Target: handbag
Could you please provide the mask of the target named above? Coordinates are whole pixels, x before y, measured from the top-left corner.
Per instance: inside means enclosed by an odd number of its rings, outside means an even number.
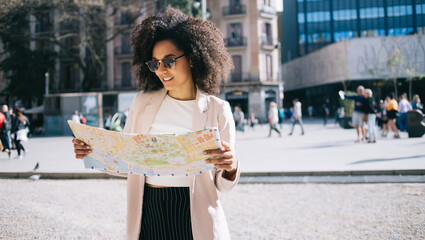
[[[28,131],[28,129],[26,128],[19,130],[16,132],[17,136],[16,135],[17,140],[23,141],[26,142],[28,141],[28,135],[27,137]]]

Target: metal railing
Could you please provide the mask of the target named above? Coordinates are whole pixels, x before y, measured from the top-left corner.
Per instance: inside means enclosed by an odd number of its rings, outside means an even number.
[[[223,14],[223,16],[234,15],[242,14],[246,14],[246,6],[243,4],[238,4],[234,5],[225,6],[222,8]]]
[[[259,73],[255,73],[247,72],[243,73],[239,72],[232,72],[229,76],[228,83],[243,82],[259,82],[260,80]]]
[[[276,9],[274,7],[266,5],[263,5],[262,9],[261,10],[262,13],[270,14],[272,15],[276,14]]]
[[[247,38],[245,37],[236,37],[234,38],[226,38],[224,39],[226,47],[233,47],[246,46],[247,44]]]
[[[264,46],[274,47],[274,45],[275,45],[273,40],[272,38],[267,36],[263,36],[261,39],[261,43],[263,47]]]

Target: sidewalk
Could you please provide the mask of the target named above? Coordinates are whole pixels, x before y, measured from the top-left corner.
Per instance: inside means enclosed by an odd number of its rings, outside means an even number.
[[[241,163],[243,176],[301,176],[312,175],[316,176],[345,175],[425,175],[425,137],[419,138],[408,138],[407,133],[401,133],[401,139],[393,139],[391,132],[387,138],[377,137],[377,143],[372,144],[366,143],[354,143],[356,136],[355,129],[343,129],[333,124],[324,125],[318,120],[305,120],[305,135],[300,135],[301,131],[297,124],[293,135],[289,137],[290,125],[285,123],[282,128],[282,138],[273,132],[272,137],[268,138],[268,125],[260,125],[253,129],[247,128],[245,133],[237,132],[236,137],[236,154]],[[82,160],[75,160],[71,141],[73,137],[36,137],[23,144],[29,150],[24,159],[14,158],[17,154],[14,150],[12,159],[8,159],[6,153],[0,153],[0,177],[27,177],[34,174],[42,174],[43,178],[104,178],[105,174],[89,169],[85,169]],[[32,170],[38,161],[40,166],[36,172]]]

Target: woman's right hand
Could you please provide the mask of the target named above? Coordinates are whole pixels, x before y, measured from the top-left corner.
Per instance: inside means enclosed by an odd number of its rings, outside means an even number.
[[[82,141],[75,138],[72,141],[74,145],[74,148],[75,156],[77,159],[81,159],[89,155],[93,150],[91,146]]]

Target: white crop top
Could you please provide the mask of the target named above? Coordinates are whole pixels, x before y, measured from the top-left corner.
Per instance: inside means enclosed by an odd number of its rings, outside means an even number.
[[[153,134],[174,133],[172,134],[181,133],[185,133],[191,131],[193,114],[195,104],[195,100],[191,100],[185,101],[175,99],[171,97],[167,94],[162,103],[157,113],[149,131],[149,133]],[[146,183],[154,185],[172,187],[189,187],[189,176],[146,176]]]

